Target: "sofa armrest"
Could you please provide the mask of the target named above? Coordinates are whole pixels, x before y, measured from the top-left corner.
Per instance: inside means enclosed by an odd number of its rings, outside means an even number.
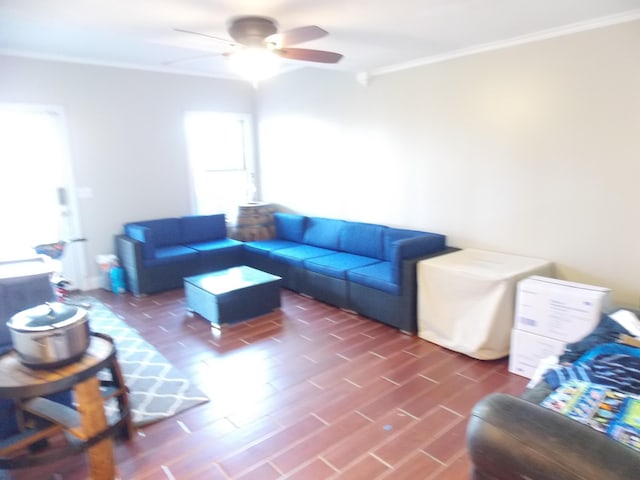
[[[133,240],[140,242],[142,259],[153,259],[155,256],[155,237],[151,228],[140,225],[130,224],[132,225],[128,225],[126,234]]]
[[[416,260],[425,256],[443,253],[446,248],[446,237],[440,234],[426,233],[422,235],[396,240],[391,245],[391,252],[390,259],[392,263],[392,273],[394,281],[399,284],[402,280],[402,274],[401,269],[403,260],[411,259]]]
[[[493,394],[481,400],[474,408],[467,427],[467,445],[476,478],[494,478],[498,480],[509,480],[517,478],[527,478],[533,480],[618,480],[636,478],[640,469],[640,454],[599,432],[574,420],[523,399],[504,394]]]
[[[446,238],[443,234],[429,233],[425,233],[422,235],[397,240],[392,243],[392,260],[398,259],[399,260],[418,257],[442,251],[446,248]]]
[[[116,235],[115,240],[116,254],[125,273],[127,289],[138,296],[141,292],[140,287],[140,277],[143,273],[142,242],[133,239],[126,235]]]

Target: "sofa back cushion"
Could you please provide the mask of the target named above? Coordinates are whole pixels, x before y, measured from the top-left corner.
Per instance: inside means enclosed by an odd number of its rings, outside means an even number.
[[[346,221],[343,226],[340,233],[340,247],[342,251],[359,255],[380,259],[384,259],[383,234],[387,227],[373,224]]]
[[[308,218],[300,215],[281,213],[278,212],[273,214],[277,238],[290,241],[301,243],[303,242],[304,233],[307,219]]]
[[[182,244],[199,243],[215,240],[225,239],[227,235],[225,214],[214,214],[212,215],[202,215],[186,216],[181,218],[182,228]]]
[[[315,217],[308,217],[307,226],[305,230],[303,243],[314,246],[327,249],[336,250],[340,250],[340,233],[345,223],[343,220]]]

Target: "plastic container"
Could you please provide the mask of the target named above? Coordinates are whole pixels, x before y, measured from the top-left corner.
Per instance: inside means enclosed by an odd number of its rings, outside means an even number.
[[[100,287],[106,290],[112,291],[111,269],[119,264],[118,257],[114,254],[102,254],[96,256],[96,261],[99,267],[100,271]]]
[[[124,293],[125,291],[124,272],[123,268],[118,265],[112,267],[110,271],[111,286],[113,293],[118,294]]]

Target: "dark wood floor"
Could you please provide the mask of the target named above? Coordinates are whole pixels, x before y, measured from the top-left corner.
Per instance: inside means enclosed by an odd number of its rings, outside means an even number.
[[[424,479],[457,480],[468,479],[469,462],[465,450],[465,431],[471,407],[482,397],[492,392],[521,393],[527,379],[508,373],[506,361],[478,361],[377,323],[283,289],[281,310],[216,331],[201,317],[187,315],[182,289],[138,299],[128,294],[116,295],[101,290],[88,293],[101,300],[137,330],[208,395],[211,401],[171,418],[139,429],[132,441],[119,441],[115,446],[120,479],[159,480],[206,479]],[[50,466],[13,471],[9,478],[20,479],[86,480],[88,474],[84,456],[78,455]]]

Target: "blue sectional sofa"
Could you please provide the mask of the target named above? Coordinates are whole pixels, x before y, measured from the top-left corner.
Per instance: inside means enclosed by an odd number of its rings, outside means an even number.
[[[318,217],[312,217],[283,213],[274,213],[275,238],[244,243],[227,238],[224,215],[198,216],[154,220],[125,224],[125,233],[116,237],[117,253],[125,270],[128,290],[137,295],[146,294],[182,287],[183,277],[244,264],[280,276],[284,287],[347,310],[355,312],[411,333],[417,332],[416,307],[416,264],[419,260],[455,250],[446,246],[446,238],[442,234],[394,228],[380,225]]]
[[[242,264],[243,243],[227,237],[225,214],[214,215],[201,215],[159,219],[129,223],[124,225],[124,234],[116,236],[116,253],[126,274],[127,289],[136,295],[150,294],[182,287],[184,277]]]
[[[272,239],[246,242],[244,246],[244,264],[281,276],[285,287],[311,296],[317,299],[380,321],[412,334],[417,331],[416,310],[416,263],[421,259],[455,250],[446,246],[446,237],[440,234],[401,229],[372,224],[317,217],[310,217],[281,213],[274,213],[276,237]]]

